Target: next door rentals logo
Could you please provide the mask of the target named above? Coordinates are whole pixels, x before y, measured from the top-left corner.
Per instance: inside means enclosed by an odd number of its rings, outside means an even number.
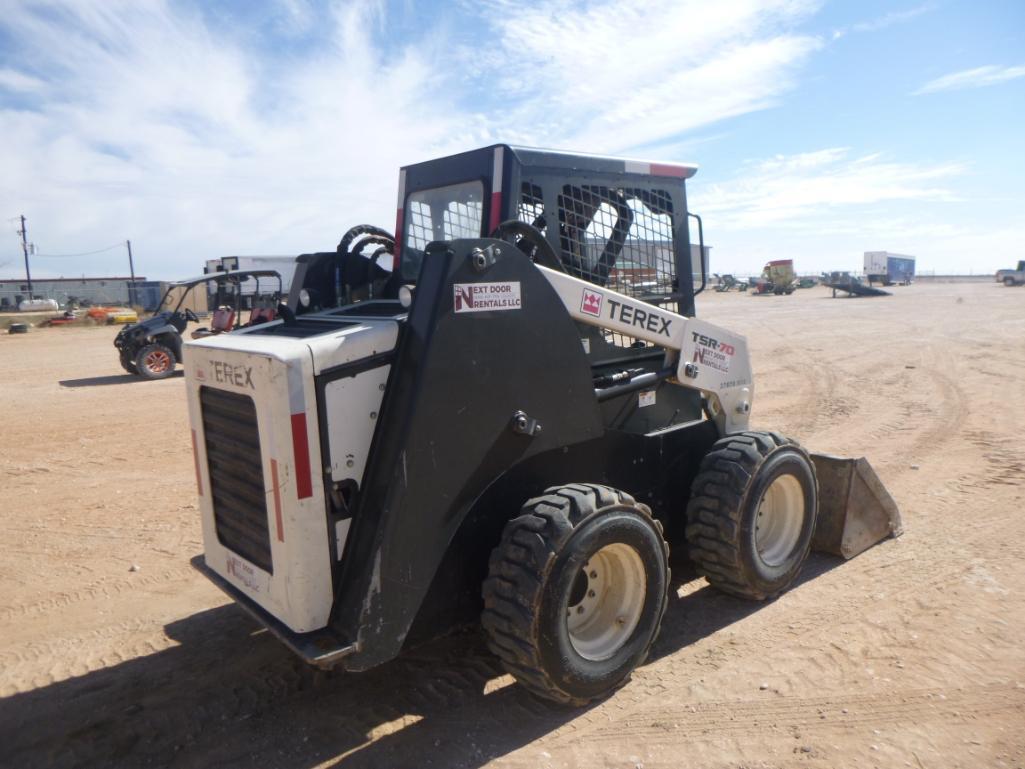
[[[507,310],[517,310],[521,308],[521,298],[520,285],[518,281],[508,282],[454,284],[454,309],[456,313]]]

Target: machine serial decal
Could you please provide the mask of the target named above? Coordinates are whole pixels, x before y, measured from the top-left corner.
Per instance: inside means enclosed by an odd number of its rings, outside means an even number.
[[[600,292],[584,289],[582,293],[581,305],[580,309],[582,313],[597,317],[601,317],[601,311],[604,295]]]
[[[695,345],[693,361],[724,373],[729,373],[731,360],[735,352],[735,346],[696,332],[692,332],[692,340]]]
[[[252,379],[252,367],[240,365],[234,365],[224,362],[211,360],[209,363],[215,380],[219,383],[232,384],[238,387],[247,387],[255,390],[255,386]],[[198,378],[205,379],[205,375]]]
[[[454,304],[456,313],[504,310],[518,310],[522,307],[520,285],[518,281],[508,282],[454,284]]]
[[[650,309],[646,310],[639,307],[609,299],[607,303],[610,307],[607,317],[622,323],[640,327],[654,333],[658,333],[667,337],[671,337],[670,329],[671,319],[663,317]]]

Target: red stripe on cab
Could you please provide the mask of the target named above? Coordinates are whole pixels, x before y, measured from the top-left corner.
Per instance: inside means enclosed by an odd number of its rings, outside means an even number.
[[[500,218],[502,199],[502,192],[492,192],[491,200],[489,222],[489,228],[486,235],[490,236],[500,223]]]
[[[312,483],[306,418],[304,413],[291,414],[291,422],[295,467],[297,494],[299,499],[312,497]]]
[[[650,174],[657,176],[666,176],[684,178],[687,176],[687,168],[679,166],[652,163],[650,167]]]
[[[284,542],[282,516],[278,470],[277,462],[273,457],[270,461],[272,486],[277,539],[281,542]]]
[[[195,429],[191,429],[191,434],[192,446],[194,458],[194,464],[198,493],[199,497],[203,495],[203,490],[202,479],[198,454],[197,438]]]

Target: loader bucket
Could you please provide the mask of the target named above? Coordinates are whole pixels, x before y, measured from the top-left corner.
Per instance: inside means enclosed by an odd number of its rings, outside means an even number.
[[[900,514],[896,504],[865,457],[853,459],[821,454],[811,454],[818,481],[818,518],[812,544],[813,549],[832,553],[849,559],[889,536],[900,536],[903,532]]]

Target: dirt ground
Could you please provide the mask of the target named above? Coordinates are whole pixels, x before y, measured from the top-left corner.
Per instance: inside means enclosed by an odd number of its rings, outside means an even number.
[[[868,456],[902,509],[906,532],[849,561],[813,554],[799,584],[773,603],[753,604],[718,594],[703,581],[685,573],[649,662],[613,698],[589,708],[568,710],[537,702],[501,673],[474,632],[431,645],[365,674],[319,673],[305,667],[188,566],[202,547],[182,377],[148,383],[121,373],[107,327],[46,329],[0,339],[0,766],[349,767],[800,767],[1024,767],[1025,752],[1025,291],[983,282],[898,287],[889,299],[833,299],[821,287],[778,298],[709,293],[699,298],[699,314],[748,335],[756,373],[754,425],[780,430],[816,451]]]

